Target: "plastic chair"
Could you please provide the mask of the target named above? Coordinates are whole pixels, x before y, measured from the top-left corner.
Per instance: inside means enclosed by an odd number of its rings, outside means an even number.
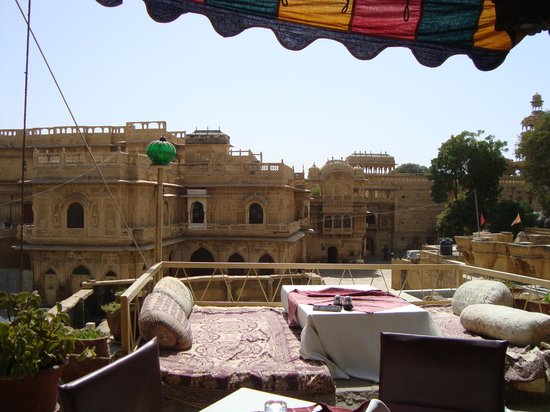
[[[451,411],[470,412],[504,412],[504,381],[507,341],[499,340],[461,339],[382,332],[381,340],[379,397],[392,412],[447,412]]]
[[[59,385],[58,390],[63,412],[154,412],[164,410],[164,405],[161,390],[161,383],[158,345],[156,339],[152,339],[134,352],[100,369],[71,382]]]

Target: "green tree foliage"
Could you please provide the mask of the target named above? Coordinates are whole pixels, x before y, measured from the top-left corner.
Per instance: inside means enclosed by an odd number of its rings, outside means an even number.
[[[442,203],[451,199],[456,201],[461,194],[476,191],[479,204],[491,203],[497,200],[501,190],[499,179],[505,171],[507,166],[507,161],[502,152],[506,147],[506,142],[495,140],[493,136],[487,136],[482,139],[478,140],[484,132],[480,130],[476,133],[465,131],[460,134],[449,139],[440,146],[437,158],[432,159],[430,168],[428,170],[428,178],[433,181],[431,195],[433,200],[438,203]]]
[[[532,206],[525,202],[519,202],[508,199],[499,202],[488,211],[483,213],[487,221],[486,228],[492,232],[511,231],[516,235],[524,226],[534,226],[537,216],[534,212]],[[519,212],[522,223],[512,227],[511,224]]]
[[[488,210],[496,203],[502,189],[500,185],[500,178],[507,169],[507,161],[502,152],[506,149],[506,142],[495,140],[493,136],[482,136],[484,131],[472,132],[465,131],[456,136],[452,136],[440,146],[437,158],[433,159],[427,175],[432,182],[431,198],[438,203],[448,202],[445,209],[438,217],[436,227],[440,234],[447,236],[470,234],[477,229],[476,196],[479,211]]]
[[[533,129],[522,133],[517,151],[517,154],[524,158],[524,167],[523,172],[532,192],[540,204],[541,204],[546,215],[550,214],[550,112],[546,111],[540,116],[535,123]]]
[[[316,184],[312,186],[310,190],[313,197],[317,197],[321,196],[321,189],[319,185],[317,184]]]
[[[411,163],[405,163],[395,168],[394,171],[396,173],[420,174],[426,174],[428,170],[428,168],[419,164]]]
[[[450,237],[457,235],[471,235],[477,228],[477,221],[475,211],[475,201],[473,196],[466,196],[462,193],[457,199],[449,203],[443,211],[437,216],[436,225],[436,229],[439,234],[443,236]]]

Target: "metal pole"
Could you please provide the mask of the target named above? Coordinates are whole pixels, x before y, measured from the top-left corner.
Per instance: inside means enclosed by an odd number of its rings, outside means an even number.
[[[157,180],[158,184],[157,193],[157,199],[156,222],[156,230],[155,253],[156,261],[157,263],[162,261],[162,236],[163,214],[163,182],[164,178],[163,174],[164,170],[162,166],[158,166],[158,175]]]
[[[478,231],[478,237],[480,237],[480,217],[478,209],[477,194],[475,187],[474,190],[475,203],[476,213],[476,220]]]
[[[29,0],[27,14],[27,29],[26,52],[25,68],[24,87],[24,99],[23,128],[22,149],[21,172],[21,182],[20,205],[20,283],[20,290],[23,291],[24,281],[24,215],[25,211],[24,204],[24,190],[25,182],[26,162],[25,158],[26,150],[27,115],[28,97],[29,58],[30,36],[31,0]]]

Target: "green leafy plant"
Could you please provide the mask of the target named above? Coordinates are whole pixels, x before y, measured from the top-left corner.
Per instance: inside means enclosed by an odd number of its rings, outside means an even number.
[[[57,312],[53,313],[41,307],[42,302],[39,293],[35,291],[31,293],[27,292],[10,294],[0,291],[0,308],[6,310],[8,321],[0,323],[0,377],[18,378],[37,374],[40,370],[64,363],[74,349],[75,336],[71,333],[72,329],[68,326],[69,322],[69,315],[61,310],[61,305],[57,303]],[[83,359],[92,355],[87,351],[80,356]]]
[[[72,331],[72,333],[76,338],[81,340],[94,339],[101,338],[106,336],[108,335],[104,332],[98,329],[76,329]]]
[[[113,301],[111,302],[110,302],[101,306],[101,309],[106,313],[111,314],[115,314],[121,311],[121,305],[119,302]]]

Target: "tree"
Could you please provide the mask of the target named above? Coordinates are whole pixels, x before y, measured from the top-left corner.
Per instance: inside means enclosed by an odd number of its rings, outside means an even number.
[[[426,174],[428,170],[428,168],[419,164],[411,163],[405,163],[395,168],[394,171],[396,173],[420,174]]]
[[[440,146],[437,158],[432,159],[430,168],[428,170],[428,178],[433,181],[431,196],[436,203],[442,203],[451,199],[456,201],[462,193],[472,193],[475,189],[479,205],[493,204],[497,200],[501,190],[499,181],[507,166],[507,161],[502,152],[506,147],[507,143],[499,140],[495,140],[493,136],[486,136],[482,140],[478,140],[484,132],[480,130],[476,133],[465,131],[460,134],[449,139]]]
[[[524,162],[523,172],[532,192],[542,207],[546,215],[550,214],[550,116],[550,112],[545,112],[535,121],[533,129],[526,131],[521,134],[517,154],[524,158]]]
[[[437,216],[436,225],[437,232],[442,236],[451,237],[457,235],[471,235],[477,228],[477,220],[475,210],[475,206],[474,197],[461,194],[457,199],[449,203],[441,213]]]
[[[484,213],[487,223],[487,227],[491,232],[512,231],[515,236],[524,226],[534,226],[537,215],[533,212],[533,207],[526,202],[507,199],[509,200],[502,200],[489,210]],[[522,225],[510,226],[518,214],[520,214]]]
[[[449,139],[440,146],[437,158],[433,159],[427,175],[432,182],[431,197],[437,203],[447,202],[445,210],[438,216],[437,225],[438,232],[447,236],[469,234],[477,229],[476,205],[479,212],[490,209],[497,201],[501,191],[500,180],[507,167],[507,161],[502,152],[506,147],[506,142],[495,140],[493,136],[482,137],[483,131],[473,132],[464,131],[460,134]]]

